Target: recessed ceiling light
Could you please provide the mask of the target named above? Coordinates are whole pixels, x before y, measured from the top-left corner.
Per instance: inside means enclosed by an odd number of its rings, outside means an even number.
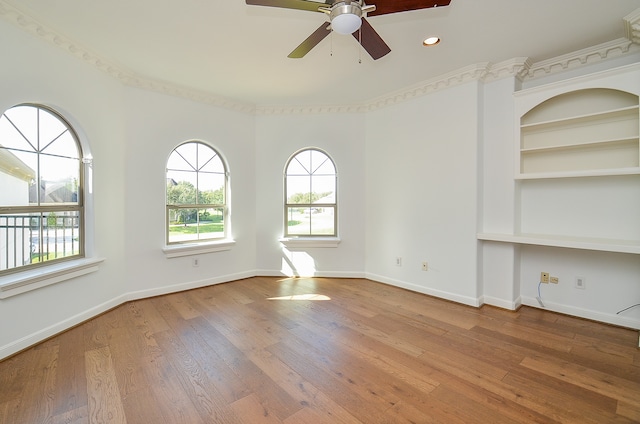
[[[434,36],[426,38],[423,42],[423,45],[426,46],[432,46],[437,44],[441,41],[439,37]]]

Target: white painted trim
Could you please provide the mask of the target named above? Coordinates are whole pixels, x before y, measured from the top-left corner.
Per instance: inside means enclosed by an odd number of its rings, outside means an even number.
[[[478,307],[482,305],[482,297],[475,298],[466,296],[463,296],[453,293],[430,288],[399,280],[389,278],[375,274],[365,273],[367,279],[378,282],[383,283],[402,288],[412,291],[459,303],[471,306]]]
[[[614,314],[608,314],[560,304],[549,301],[543,298],[545,306],[544,308],[540,306],[536,298],[524,296],[522,298],[522,304],[528,306],[560,313],[577,317],[624,327],[640,330],[640,320],[635,319],[631,319]]]
[[[288,248],[291,249],[320,248],[337,248],[341,240],[336,237],[290,237],[277,240]]]
[[[81,259],[67,261],[52,265],[42,267],[0,277],[0,299],[5,299],[23,293],[71,279],[97,271],[104,258],[85,258]]]
[[[514,301],[494,297],[490,296],[483,296],[481,299],[483,304],[489,305],[501,308],[514,311],[518,309],[521,305],[521,299],[519,298]]]
[[[34,333],[28,335],[20,339],[0,347],[0,360],[6,358],[45,340],[94,317],[101,314],[122,304],[126,301],[126,295],[122,295],[73,316],[51,325]]]
[[[214,242],[195,244],[183,244],[166,246],[162,249],[167,259],[179,257],[189,256],[229,250],[236,244],[235,240],[224,240]]]
[[[364,279],[367,278],[365,272],[345,271],[326,271],[316,272],[312,275],[301,275],[297,274],[293,275],[288,274],[281,270],[258,269],[260,270],[256,270],[255,275],[260,276],[272,277],[295,278],[311,278],[315,277],[320,278],[326,277],[327,278],[360,278]]]
[[[84,322],[121,305],[129,301],[137,300],[182,291],[238,280],[255,276],[255,272],[242,272],[244,273],[229,274],[221,277],[176,284],[152,289],[129,292],[114,298],[49,326],[8,344],[0,347],[0,360],[6,358]]]

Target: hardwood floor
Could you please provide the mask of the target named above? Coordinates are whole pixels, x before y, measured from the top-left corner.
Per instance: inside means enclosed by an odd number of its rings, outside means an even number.
[[[128,303],[0,363],[0,423],[12,424],[59,423],[242,423],[246,424],[393,423],[640,423],[640,357],[636,332],[527,307],[512,312],[490,307],[471,308],[366,280],[313,278],[290,279],[259,277]]]

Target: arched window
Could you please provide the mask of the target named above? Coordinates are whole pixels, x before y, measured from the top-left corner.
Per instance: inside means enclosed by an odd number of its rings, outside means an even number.
[[[227,180],[228,176],[224,162],[218,152],[208,145],[199,141],[188,141],[175,148],[167,160],[166,175],[166,244],[202,242],[225,238],[228,226],[227,219],[228,212],[227,203]]]
[[[327,153],[315,148],[309,148],[297,152],[288,160],[285,170],[285,236],[337,236],[337,175],[334,163]]]
[[[21,104],[6,110],[0,118],[0,218],[0,274],[84,256],[84,223],[82,151],[77,135],[68,122],[54,111],[43,106],[32,104]]]

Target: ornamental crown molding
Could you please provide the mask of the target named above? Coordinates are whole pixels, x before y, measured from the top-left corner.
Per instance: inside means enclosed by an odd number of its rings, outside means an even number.
[[[121,65],[105,59],[80,44],[49,28],[8,3],[4,0],[0,0],[0,16],[16,26],[78,58],[112,77],[125,85],[245,113],[264,115],[333,113],[362,113],[390,106],[435,92],[472,81],[488,82],[505,78],[515,77],[521,81],[531,80],[613,58],[640,52],[640,8],[624,17],[625,37],[547,60],[533,63],[527,57],[520,57],[494,64],[488,63],[481,63],[468,66],[358,104],[344,105],[272,105],[258,106],[168,82],[152,79],[136,73]]]
[[[625,38],[618,39],[547,60],[534,63],[529,66],[527,70],[520,75],[520,80],[531,80],[568,70],[618,57],[624,56],[630,54],[640,51],[640,46]]]
[[[138,74],[117,63],[105,59],[79,43],[49,28],[30,16],[4,1],[0,0],[0,16],[16,26],[37,37],[61,49],[105,73],[124,84],[129,86],[152,91],[172,96],[243,112],[253,113],[256,105],[244,103],[202,91],[179,86],[175,84],[149,78]]]
[[[627,15],[622,19],[624,20],[625,34],[626,38],[633,42],[633,43],[640,44],[640,8]]]

